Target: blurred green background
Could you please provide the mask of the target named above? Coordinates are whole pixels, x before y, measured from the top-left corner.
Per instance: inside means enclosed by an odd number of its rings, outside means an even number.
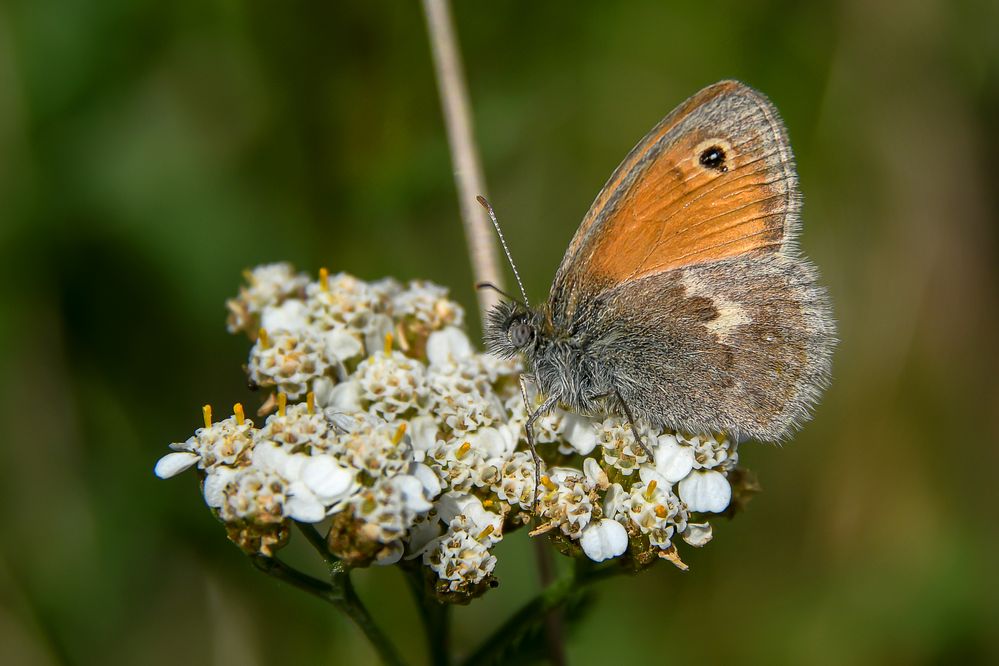
[[[255,572],[204,507],[191,474],[159,482],[151,469],[170,441],[185,439],[199,423],[201,403],[254,402],[244,387],[245,340],[225,334],[223,300],[236,292],[242,268],[283,258],[311,272],[324,265],[366,277],[428,278],[448,285],[472,313],[474,298],[422,15],[416,2],[366,3],[102,0],[4,0],[0,12],[0,405],[8,431],[0,445],[0,661],[6,664],[170,664],[369,663],[374,657],[356,630],[330,608]],[[745,445],[742,462],[757,472],[765,490],[737,520],[720,523],[709,548],[683,551],[693,571],[683,574],[665,565],[636,578],[605,581],[569,641],[574,663],[944,663],[999,662],[999,492],[997,225],[999,218],[999,6],[976,0],[770,2],[458,3],[455,9],[491,197],[533,298],[542,298],[570,236],[604,180],[633,144],[675,104],[716,79],[738,77],[768,94],[781,109],[796,151],[805,201],[802,245],[823,271],[841,327],[834,382],[810,426],[783,448]],[[501,587],[455,615],[455,643],[468,650],[537,589],[526,534],[518,533],[499,548]],[[413,607],[395,569],[356,574],[360,592],[399,645],[422,656]],[[313,568],[297,546],[289,557]]]

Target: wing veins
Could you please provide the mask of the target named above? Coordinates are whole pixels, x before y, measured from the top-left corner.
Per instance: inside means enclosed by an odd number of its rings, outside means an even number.
[[[689,191],[687,195],[693,194],[710,185],[714,186],[685,203],[657,223],[660,225],[659,236],[651,246],[643,259],[624,280],[630,280],[636,275],[645,263],[665,241],[688,231],[694,227],[717,218],[718,216],[710,217],[694,225],[674,231],[668,238],[664,238],[667,223],[675,217],[685,211],[692,205],[717,190],[745,178],[764,173],[773,167],[767,167],[744,173],[740,173],[737,178],[723,181],[716,179],[700,185]],[[739,166],[739,170],[765,160],[777,153],[775,150]],[[664,198],[700,174],[696,171],[662,195]],[[764,181],[761,185],[772,184],[787,179],[783,177],[770,181]],[[729,196],[746,190],[740,189]],[[758,200],[751,203],[758,203]]]

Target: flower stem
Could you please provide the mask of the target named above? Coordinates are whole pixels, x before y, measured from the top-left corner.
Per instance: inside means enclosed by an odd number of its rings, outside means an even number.
[[[462,663],[466,666],[504,663],[511,651],[516,649],[544,620],[545,616],[552,610],[561,608],[572,599],[583,594],[587,586],[604,578],[628,572],[616,563],[595,568],[586,563],[555,581],[527,603],[482,643],[478,649]]]
[[[421,567],[404,567],[405,574],[415,601],[419,609],[433,666],[447,666],[450,662],[450,637],[449,633],[450,607],[446,604],[439,602],[429,590]]]
[[[544,630],[547,656],[553,666],[566,666],[567,662],[564,643],[564,625],[562,609],[557,607],[547,610],[544,615]],[[555,580],[555,568],[549,541],[543,539],[532,539],[541,586],[547,589]]]
[[[329,569],[331,574],[339,573],[343,571],[343,563],[329,551],[327,540],[319,532],[314,525],[296,521],[296,525],[305,537],[315,549]]]
[[[354,590],[348,574],[344,571],[333,575],[329,584],[301,572],[275,558],[256,555],[251,558],[255,566],[263,572],[325,601],[346,614],[362,631],[378,654],[383,664],[391,666],[401,666],[405,664],[388,638],[375,623]]]
[[[495,235],[483,209],[476,202],[476,196],[486,194],[482,167],[473,135],[469,98],[463,72],[461,59],[448,0],[423,0],[423,5],[451,155],[459,198],[459,205],[474,276],[476,282],[491,282],[502,287],[502,276]],[[491,290],[479,290],[477,294],[482,318],[496,301],[497,295]]]

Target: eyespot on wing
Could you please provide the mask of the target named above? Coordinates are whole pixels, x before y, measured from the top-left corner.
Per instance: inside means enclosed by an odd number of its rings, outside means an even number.
[[[558,292],[593,283],[607,285],[693,264],[709,262],[753,252],[778,251],[794,238],[799,207],[796,174],[786,133],[774,106],[761,94],[739,82],[725,81],[703,89],[663,119],[628,155],[599,194],[569,246],[555,280]]]

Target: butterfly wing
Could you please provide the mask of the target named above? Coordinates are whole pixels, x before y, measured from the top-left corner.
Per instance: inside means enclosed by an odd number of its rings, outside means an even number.
[[[782,440],[805,420],[828,381],[835,334],[826,290],[817,284],[815,269],[801,257],[772,252],[760,255],[749,254],[681,267],[619,284],[596,297],[580,312],[590,334],[585,347],[590,357],[599,359],[599,375],[613,378],[613,387],[635,414],[654,424],[693,433],[723,431],[770,441]]]
[[[815,270],[794,248],[799,207],[797,179],[789,144],[777,111],[762,94],[731,80],[708,87],[674,110],[636,146],[601,191],[570,245],[555,278],[547,306],[550,325],[558,335],[571,337],[594,365],[587,376],[606,379],[636,415],[658,425],[695,432],[724,430],[772,441],[783,437],[806,418],[828,378],[834,331],[825,290],[815,284]]]
[[[775,108],[763,95],[736,81],[723,81],[700,91],[673,111],[645,136],[616,170],[597,197],[570,244],[554,280],[552,298],[569,298],[592,294],[612,285],[691,264],[708,262],[752,252],[779,251],[795,234],[799,205],[796,174],[786,134]]]

